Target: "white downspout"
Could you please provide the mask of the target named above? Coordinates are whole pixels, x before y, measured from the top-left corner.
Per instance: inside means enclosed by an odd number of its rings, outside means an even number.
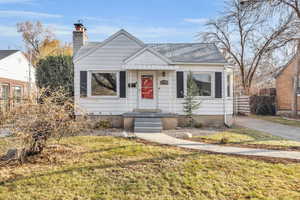
[[[227,123],[226,107],[226,85],[224,85],[228,83],[227,82],[225,78],[226,78],[225,74],[226,70],[226,68],[224,65],[223,72],[223,79],[222,77],[223,85],[222,83],[223,87],[223,93],[222,91],[223,95],[223,108],[224,122],[225,126],[228,126]]]

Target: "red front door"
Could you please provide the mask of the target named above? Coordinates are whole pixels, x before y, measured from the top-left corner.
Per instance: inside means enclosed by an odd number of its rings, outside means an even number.
[[[142,99],[152,99],[154,98],[153,79],[153,75],[142,75],[141,80],[141,95]]]
[[[139,104],[138,108],[141,109],[157,109],[157,104],[156,77],[156,72],[152,71],[143,71],[139,72]]]

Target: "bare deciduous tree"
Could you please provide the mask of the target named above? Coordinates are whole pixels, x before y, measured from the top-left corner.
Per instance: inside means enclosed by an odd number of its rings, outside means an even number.
[[[206,25],[208,31],[201,33],[200,36],[203,41],[207,41],[215,43],[219,48],[223,50],[227,58],[233,63],[238,66],[240,74],[242,86],[245,94],[249,94],[253,79],[257,71],[261,65],[262,60],[277,49],[283,47],[291,40],[290,35],[295,34],[293,30],[289,27],[293,18],[291,13],[284,16],[277,16],[279,21],[270,22],[267,18],[267,16],[261,13],[253,13],[251,9],[245,9],[238,0],[230,0],[226,2],[226,9],[218,19],[209,21]]]
[[[75,106],[73,101],[63,89],[59,88],[54,91],[49,89],[41,89],[37,95],[38,101],[37,103],[35,95],[27,102],[23,102],[7,112],[0,115],[0,128],[7,128],[16,136],[22,140],[22,147],[19,149],[10,149],[7,154],[0,158],[0,166],[4,166],[12,162],[23,163],[30,157],[42,153],[47,144],[48,140],[51,138],[55,138],[59,140],[63,137],[77,134],[83,131],[86,127],[87,123],[84,117],[76,120],[74,114]]]
[[[28,53],[30,53],[33,61],[36,61],[40,54],[40,49],[43,45],[44,41],[48,41],[52,40],[54,35],[53,34],[50,30],[44,27],[42,23],[38,21],[34,23],[29,21],[25,21],[27,22],[18,23],[17,26],[17,31],[22,34],[23,40],[25,43]]]
[[[291,12],[298,21],[299,22],[295,23],[293,28],[298,32],[299,28],[300,13],[300,9],[299,0],[241,0],[240,3],[245,9],[250,9],[255,13],[259,13],[264,12],[268,13],[273,14],[276,12],[278,12],[282,14],[290,13]],[[292,106],[292,113],[294,117],[296,117],[298,113],[298,91],[300,71],[299,67],[300,63],[298,60],[299,64],[295,66],[294,87],[294,94]],[[297,55],[298,59],[300,59],[300,43],[299,34],[298,36],[298,40]],[[290,34],[290,39],[295,39],[292,34],[291,36]]]

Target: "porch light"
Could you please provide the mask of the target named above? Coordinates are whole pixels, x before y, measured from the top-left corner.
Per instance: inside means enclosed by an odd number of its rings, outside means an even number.
[[[166,72],[164,70],[162,73],[163,78],[164,77],[166,76]]]

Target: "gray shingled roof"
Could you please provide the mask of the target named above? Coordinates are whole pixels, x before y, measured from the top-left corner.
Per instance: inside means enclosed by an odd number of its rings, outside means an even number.
[[[197,63],[227,63],[223,56],[215,45],[210,43],[150,43],[145,45],[150,47],[162,55],[174,62]],[[88,42],[79,50],[75,57],[79,57],[79,56],[83,55],[91,50],[102,42]]]
[[[226,61],[218,49],[214,44],[210,43],[160,43],[156,44],[148,44],[151,48],[158,52],[169,59],[174,62],[196,63],[226,63]]]
[[[0,50],[0,60],[1,60],[12,54],[13,54],[19,51],[20,50]]]
[[[79,57],[79,56],[83,55],[88,52],[94,48],[98,45],[102,43],[100,42],[88,42],[83,46],[82,46],[76,54],[75,57]]]

